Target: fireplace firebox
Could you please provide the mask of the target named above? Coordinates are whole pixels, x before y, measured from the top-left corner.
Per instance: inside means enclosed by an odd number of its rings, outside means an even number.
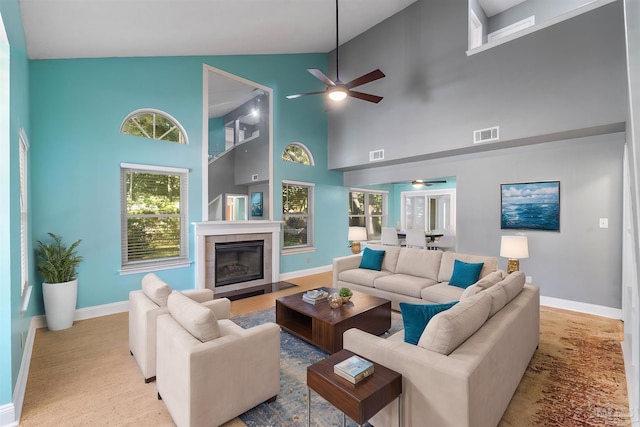
[[[219,242],[215,243],[215,286],[217,287],[255,280],[264,278],[264,240],[252,240],[250,241],[228,242]]]

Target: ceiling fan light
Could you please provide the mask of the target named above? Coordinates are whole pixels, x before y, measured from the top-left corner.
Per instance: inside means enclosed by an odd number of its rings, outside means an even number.
[[[412,182],[412,186],[415,188],[420,188],[424,186],[425,184],[423,180],[413,180]]]
[[[336,101],[340,101],[344,100],[347,96],[347,91],[343,88],[338,88],[331,90],[328,95],[331,100]]]

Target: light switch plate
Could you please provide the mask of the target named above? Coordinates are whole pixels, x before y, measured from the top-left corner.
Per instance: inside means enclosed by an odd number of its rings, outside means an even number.
[[[608,218],[600,218],[599,221],[599,227],[602,228],[608,228]]]

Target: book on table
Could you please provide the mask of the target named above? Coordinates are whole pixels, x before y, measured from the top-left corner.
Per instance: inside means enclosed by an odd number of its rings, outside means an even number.
[[[328,298],[328,294],[326,291],[320,290],[310,290],[303,294],[302,299],[306,302],[313,304],[316,304],[327,300]]]
[[[355,355],[335,365],[334,366],[334,373],[346,379],[352,383],[355,384],[374,373],[374,363]]]

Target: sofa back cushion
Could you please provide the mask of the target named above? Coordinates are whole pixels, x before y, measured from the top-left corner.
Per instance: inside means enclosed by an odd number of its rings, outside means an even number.
[[[525,282],[525,276],[524,272],[520,271],[515,271],[507,276],[504,280],[496,285],[502,287],[506,293],[506,303],[508,303],[520,293],[524,286]]]
[[[441,312],[435,315],[428,323],[418,343],[418,346],[447,356],[478,330],[485,322],[489,316],[491,305],[491,297],[484,292],[481,292],[476,295],[461,301],[450,309]]]
[[[481,292],[490,296],[492,301],[490,310],[489,317],[491,317],[499,311],[506,305],[507,301],[507,295],[505,290],[503,286],[496,285],[491,287],[485,291]]]
[[[437,280],[443,252],[439,251],[427,250],[415,248],[402,248],[399,254],[395,272],[404,274]]]
[[[171,288],[154,273],[147,273],[142,279],[141,283],[142,290],[145,295],[156,304],[161,307],[167,306],[167,299],[171,292]]]
[[[480,274],[480,278],[483,278],[492,272],[496,271],[497,267],[497,258],[493,257],[463,254],[449,251],[442,254],[441,263],[437,280],[440,282],[450,282],[454,267],[454,262],[456,259],[467,263],[478,263],[483,262],[484,264]]]
[[[396,272],[396,266],[401,247],[397,246],[380,245],[370,244],[366,245],[373,250],[381,250],[385,251],[385,255],[382,262],[382,270],[384,270],[392,272]]]
[[[212,310],[192,300],[178,291],[173,291],[169,296],[167,306],[170,314],[181,326],[197,339],[204,343],[217,338],[221,336],[217,318]]]
[[[497,270],[492,272],[481,278],[475,284],[483,290],[485,290],[489,288],[501,281],[506,277],[506,272],[502,270]]]

